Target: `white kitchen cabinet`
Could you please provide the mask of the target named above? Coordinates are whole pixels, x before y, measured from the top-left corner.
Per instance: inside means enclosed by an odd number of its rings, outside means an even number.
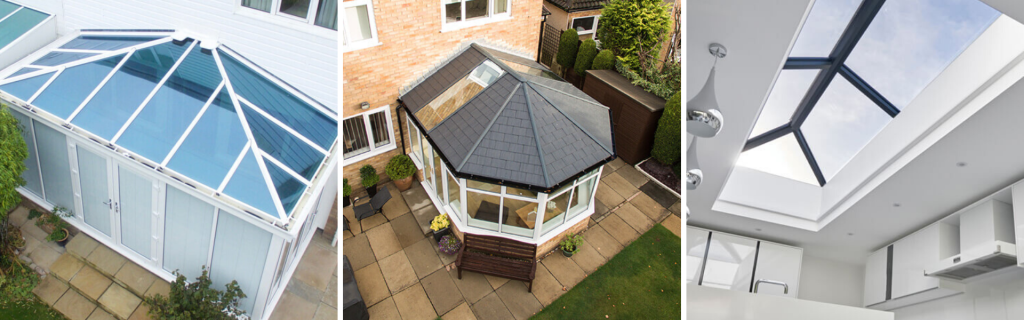
[[[893,244],[892,273],[892,287],[891,298],[896,299],[939,287],[940,278],[926,276],[924,272],[925,268],[943,259],[956,255],[959,251],[959,227],[946,223],[936,223],[922,229],[906,237],[899,240]]]
[[[786,246],[769,242],[761,241],[757,252],[756,266],[754,273],[754,281],[763,280],[768,280],[781,282],[788,285],[788,294],[783,286],[765,282],[759,283],[757,293],[790,297],[797,298],[799,290],[800,272],[802,264],[803,251],[801,248]]]
[[[880,303],[886,300],[886,295],[888,279],[888,246],[871,253],[866,261],[864,279],[864,296],[863,303],[865,307]]]
[[[1015,239],[1017,254],[1017,258],[1018,266],[1024,264],[1024,204],[1024,191],[1024,183],[1017,183],[1011,187],[1012,197],[1012,204],[1018,204],[1013,206],[1013,218],[1016,225],[1015,230]]]
[[[710,234],[710,230],[687,226],[686,235],[687,239],[686,244],[686,260],[687,274],[686,282],[690,283],[699,279]]]
[[[758,240],[756,240],[718,232],[712,232],[709,245],[702,278],[699,282],[700,285],[724,289],[749,292],[752,285],[752,278]]]

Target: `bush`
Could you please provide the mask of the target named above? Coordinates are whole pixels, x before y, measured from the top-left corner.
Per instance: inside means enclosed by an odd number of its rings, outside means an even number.
[[[577,53],[579,42],[579,38],[575,29],[566,29],[561,35],[558,50],[556,56],[556,62],[564,68],[566,68],[573,66]]]
[[[411,159],[411,158],[404,154],[400,154],[390,159],[385,169],[387,175],[393,180],[400,180],[411,176],[415,173],[416,169],[415,165]]]
[[[597,54],[596,42],[591,39],[584,40],[579,50],[575,62],[574,69],[578,75],[585,75],[586,70],[590,70],[593,62]]]
[[[212,282],[209,277],[207,269],[204,265],[201,275],[194,282],[186,283],[186,278],[176,270],[172,273],[176,274],[176,280],[172,283],[168,298],[158,294],[144,299],[150,308],[148,314],[155,319],[165,320],[208,319],[234,320],[239,316],[245,314],[244,310],[239,309],[239,300],[247,297],[234,280],[225,285],[225,292],[211,288]]]
[[[596,34],[603,48],[609,49],[632,69],[638,68],[640,64],[639,55],[651,52],[655,53],[659,52],[662,40],[669,31],[671,19],[671,14],[662,0],[614,0],[603,7],[599,26]]]
[[[365,165],[360,168],[360,175],[362,180],[361,183],[362,186],[367,188],[375,186],[379,181],[379,177],[374,167],[370,165]]]
[[[681,129],[681,97],[680,92],[676,92],[666,103],[663,113],[658,122],[658,126],[655,134],[654,145],[651,152],[653,158],[663,165],[670,166],[679,162],[681,155],[680,141]]]
[[[610,50],[601,50],[594,59],[590,70],[609,70],[614,68],[616,59],[612,51]]]
[[[343,180],[343,196],[350,196],[352,192],[352,189],[346,177]]]
[[[19,204],[22,199],[16,188],[25,184],[25,180],[21,176],[26,169],[24,162],[28,155],[28,149],[22,135],[22,130],[17,119],[11,114],[6,105],[0,105],[0,222],[6,221],[8,212]]]
[[[573,233],[569,233],[566,235],[566,239],[560,242],[560,248],[564,251],[568,252],[572,254],[578,253],[583,242],[583,236]]]
[[[645,67],[635,71],[618,60],[615,64],[617,71],[629,80],[632,84],[640,87],[647,92],[651,93],[664,99],[669,100],[673,94],[679,91],[681,87],[681,69],[679,63],[673,63],[667,64],[660,70],[656,67],[657,61],[653,59],[645,59]]]

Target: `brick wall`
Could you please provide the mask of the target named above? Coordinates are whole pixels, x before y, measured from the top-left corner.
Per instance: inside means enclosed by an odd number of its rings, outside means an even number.
[[[380,45],[343,53],[343,95],[342,110],[343,118],[361,113],[360,102],[368,102],[371,110],[387,105],[391,108],[396,140],[401,149],[400,125],[404,126],[405,114],[398,122],[398,114],[395,110],[400,90],[413,82],[458,49],[460,44],[468,40],[483,39],[490,43],[508,46],[522,52],[536,55],[538,48],[542,0],[512,0],[511,19],[441,33],[442,7],[440,1],[406,0],[375,0],[372,4]],[[401,151],[397,149],[356,163],[344,163],[343,175],[355,189],[361,189],[358,168],[368,164],[373,165],[385,181],[384,167],[389,159]]]

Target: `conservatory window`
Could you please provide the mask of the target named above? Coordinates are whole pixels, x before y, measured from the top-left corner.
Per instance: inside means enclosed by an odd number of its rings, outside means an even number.
[[[358,0],[354,1],[346,1],[342,3],[345,12],[342,16],[342,43],[343,51],[353,50],[367,47],[379,44],[372,2],[368,0]]]
[[[460,185],[455,177],[449,172],[446,174],[447,180],[447,200],[452,210],[454,210],[457,214],[461,213],[461,205],[462,201],[459,199],[461,198]]]
[[[471,189],[467,191],[467,203],[468,225],[474,227],[490,230],[497,231],[499,227],[497,223],[499,218],[498,209],[501,204],[501,199],[500,194],[496,194],[480,192],[475,191]],[[505,215],[507,215],[507,208],[504,209]],[[471,181],[467,179],[467,184]]]
[[[503,198],[502,208],[507,208],[507,214],[504,209],[501,218],[502,225],[501,230],[502,233],[518,235],[518,236],[533,237],[533,226],[537,218],[538,204],[536,199],[531,200],[506,194]]]
[[[446,170],[447,171],[440,157],[440,153],[436,150],[432,150],[434,155],[433,162],[433,174],[431,178],[430,184],[433,189],[435,193],[436,198],[442,203],[445,201],[444,196],[443,181]]]
[[[40,172],[35,140],[35,134],[33,129],[33,121],[25,115],[17,111],[9,111],[17,120],[21,129],[22,136],[27,146],[28,156],[25,161],[26,169],[21,176],[26,182],[24,187],[39,197],[43,197],[43,192],[42,179]]]
[[[566,219],[570,219],[585,211],[590,205],[595,187],[597,178],[591,178],[584,180],[576,186],[569,210],[569,214]]]
[[[407,117],[407,130],[409,133],[410,141],[410,145],[412,152],[409,157],[421,168],[423,167],[423,154],[421,149],[421,134],[416,126],[412,124],[410,120]]]
[[[569,203],[575,189],[572,185],[563,187],[552,194],[554,195],[548,198],[548,202],[546,206],[544,221],[542,225],[542,233],[545,234],[551,230],[563,224],[564,222]]]
[[[344,119],[343,126],[344,159],[354,162],[388,151],[395,148],[390,111],[388,105],[377,109]]]

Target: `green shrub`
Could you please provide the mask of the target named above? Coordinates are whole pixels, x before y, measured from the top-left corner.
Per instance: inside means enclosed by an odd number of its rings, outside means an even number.
[[[207,268],[203,266],[202,274],[191,283],[186,283],[186,277],[175,270],[176,280],[172,283],[168,297],[158,294],[144,299],[150,308],[148,314],[155,319],[164,320],[209,319],[234,320],[246,311],[239,309],[239,300],[246,297],[235,280],[225,285],[225,292],[211,288],[212,282],[209,276]]]
[[[594,59],[590,70],[609,70],[614,68],[616,59],[612,51],[610,50],[601,50]]]
[[[25,180],[21,176],[26,169],[24,162],[28,155],[28,150],[22,134],[22,127],[6,105],[0,105],[0,222],[6,221],[8,212],[19,204],[22,199],[16,188],[25,184]]]
[[[596,35],[601,41],[602,48],[609,49],[628,66],[634,70],[640,66],[640,55],[650,53],[658,53],[663,39],[670,29],[671,14],[662,0],[614,0],[604,6]]]
[[[593,62],[597,54],[596,42],[591,39],[584,40],[579,50],[575,62],[574,69],[578,75],[585,75],[586,70],[590,70]]]
[[[70,218],[74,216],[69,210],[60,206],[55,206],[50,213],[41,212],[33,209],[29,211],[28,218],[30,220],[36,218],[35,225],[41,228],[47,226],[52,230],[45,240],[55,242],[64,239],[67,235],[64,230],[69,227],[69,224],[62,219]]]
[[[362,180],[361,185],[367,188],[375,186],[379,181],[379,177],[374,167],[368,164],[360,168],[360,175]]]
[[[556,62],[564,68],[566,68],[573,66],[577,53],[579,42],[579,38],[575,29],[566,29],[561,35],[558,50],[556,56]]]
[[[346,177],[343,180],[344,183],[343,188],[343,196],[350,196],[352,191],[352,189]]]
[[[647,59],[645,62],[645,67],[637,71],[628,67],[620,61],[616,61],[615,65],[618,72],[628,79],[632,84],[637,86],[648,92],[667,100],[671,98],[673,94],[679,91],[681,87],[681,69],[679,63],[674,63],[666,64],[660,71],[657,67],[657,61],[653,59]]]
[[[393,180],[400,180],[411,176],[415,173],[416,169],[415,165],[411,159],[407,155],[399,154],[390,159],[385,168],[386,174]]]
[[[666,103],[663,113],[658,122],[658,126],[655,134],[654,145],[651,152],[653,158],[660,163],[669,166],[677,163],[681,157],[680,139],[681,131],[681,97],[680,92],[676,92]]]

